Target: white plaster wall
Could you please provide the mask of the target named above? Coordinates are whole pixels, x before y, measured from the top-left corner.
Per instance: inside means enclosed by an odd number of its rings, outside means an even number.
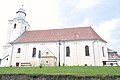
[[[21,19],[21,20],[16,18],[12,20],[9,20],[8,28],[7,37],[7,41],[6,39],[7,43],[8,43],[13,41],[19,37],[19,35],[20,37],[22,33],[23,34],[25,30],[25,25],[27,30],[29,27],[29,25],[25,20]],[[14,30],[14,25],[16,22],[16,28]]]
[[[90,66],[91,65],[93,65],[93,54],[92,41],[73,41],[75,42],[67,43],[66,46],[68,45],[72,46],[70,47],[71,51],[71,56],[69,57],[64,58],[66,59],[66,65],[71,65],[71,64],[75,65],[79,65],[82,66],[86,64]],[[90,56],[85,56],[85,46],[88,45],[89,47],[89,52]]]
[[[56,59],[52,57],[50,58],[42,58],[41,62],[42,66],[56,66]],[[47,60],[48,62],[49,63],[46,62]]]
[[[118,64],[120,67],[120,60],[118,60]]]
[[[17,23],[20,23],[16,20],[18,19],[13,19],[15,20],[11,20],[10,19],[9,24],[8,28],[9,26],[8,39],[7,38],[8,42],[11,42],[17,38],[18,38],[19,35],[20,37],[21,25]],[[16,27],[16,29],[13,29],[14,27],[15,22],[17,24]]]
[[[4,50],[2,59],[4,60],[1,61],[1,65],[2,67],[6,67],[10,66],[11,57],[12,47],[10,44],[6,44],[5,46],[4,44]],[[8,55],[9,55],[9,56],[8,57]]]
[[[107,60],[108,58],[107,50],[106,43],[99,41],[95,41],[96,42],[92,41],[87,40],[85,41],[69,41],[65,42],[65,49],[66,47],[66,46],[70,46],[70,51],[71,49],[70,53],[70,57],[65,57],[65,64],[68,65],[81,65],[79,66],[83,65],[88,64],[86,65],[93,66],[102,66],[103,65],[102,62],[103,60]],[[89,47],[89,52],[90,56],[85,56],[85,46],[88,45]],[[103,57],[102,49],[102,45],[104,47],[104,51],[105,57]],[[94,46],[94,51],[93,49]],[[94,42],[94,44],[92,43]]]
[[[106,44],[100,41],[96,41],[96,42],[92,41],[88,41],[90,40],[86,41],[61,41],[60,50],[60,62],[62,66],[64,62],[64,64],[69,66],[77,65],[83,66],[83,65],[87,64],[89,66],[102,66],[102,62],[103,60],[107,60],[107,49]],[[36,66],[40,65],[40,59],[38,57],[39,49],[41,52],[41,54],[48,49],[54,54],[57,59],[57,64],[58,66],[59,54],[59,42],[41,42],[37,43],[31,43],[15,44],[14,46],[14,50],[13,54],[12,65],[16,66],[16,62],[30,62],[34,65],[32,66]],[[90,56],[85,56],[85,46],[88,45],[89,47],[89,52]],[[66,57],[66,47],[69,46],[70,48],[70,57]],[[36,52],[36,56],[34,59],[32,56],[33,48],[35,47],[37,51]],[[102,50],[102,46],[106,47],[104,48],[105,52],[105,57],[103,57]],[[20,48],[21,48],[21,53],[17,53],[17,49]],[[94,42],[94,52],[93,49],[93,42]],[[17,56],[20,56],[18,59]]]
[[[108,59],[108,55],[106,43],[100,41],[96,41],[94,44],[95,54],[95,66],[102,66],[103,64],[102,60],[103,61],[107,61]],[[105,57],[103,56],[102,47],[104,47],[104,51]]]
[[[23,63],[30,62],[34,65],[33,66],[40,64],[39,63],[38,64],[39,60],[37,56],[38,53],[37,53],[35,58],[32,57],[32,52],[34,51],[32,51],[34,47],[33,45],[33,48],[31,43],[31,45],[27,44],[16,44],[15,46],[14,44],[14,49],[13,56],[11,57],[13,57],[12,61],[12,65],[15,66],[16,66],[16,62]],[[21,48],[21,53],[17,53],[18,48]],[[34,45],[35,45],[35,44],[34,43]]]

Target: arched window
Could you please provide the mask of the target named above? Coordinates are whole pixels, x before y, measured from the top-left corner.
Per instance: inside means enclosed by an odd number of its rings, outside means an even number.
[[[16,22],[14,25],[14,29],[16,29],[16,24],[17,26]]]
[[[105,57],[104,51],[104,47],[102,47],[103,58],[104,57]]]
[[[22,52],[21,51],[21,48],[18,48],[17,54],[18,53]]]
[[[85,48],[85,56],[89,56],[89,46],[86,45]]]
[[[27,28],[27,27],[26,25],[25,28],[25,32]]]
[[[33,48],[33,52],[32,57],[36,57],[36,48]]]
[[[41,51],[39,50],[38,58],[41,58]]]
[[[68,45],[66,48],[66,57],[69,57],[70,55],[70,47]]]

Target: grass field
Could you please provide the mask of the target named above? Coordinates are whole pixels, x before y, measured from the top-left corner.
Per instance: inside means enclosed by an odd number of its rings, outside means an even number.
[[[104,66],[100,67],[84,66],[75,66],[69,67],[71,66],[66,66],[64,67],[45,67],[41,68],[37,67],[4,67],[0,68],[0,74],[36,74],[34,75],[43,74],[58,75],[69,75],[84,76],[97,76],[95,75],[105,76],[107,75],[112,76],[117,75],[115,76],[120,76],[120,67],[118,66]]]

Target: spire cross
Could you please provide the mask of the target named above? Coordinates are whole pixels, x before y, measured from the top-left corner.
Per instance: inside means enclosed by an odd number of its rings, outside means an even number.
[[[23,8],[24,4],[22,1],[22,6]]]

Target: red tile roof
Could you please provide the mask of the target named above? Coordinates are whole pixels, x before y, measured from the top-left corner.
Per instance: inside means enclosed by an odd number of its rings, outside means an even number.
[[[116,53],[118,52],[111,49],[107,48],[108,52],[111,53]]]
[[[91,27],[78,27],[76,28],[71,28],[57,29],[43,30],[39,30],[27,31],[22,35],[14,41],[12,42],[15,43],[22,43],[33,42],[37,42],[52,41],[57,41],[62,40],[60,41],[69,40],[100,40],[105,42],[107,42],[103,40]]]

